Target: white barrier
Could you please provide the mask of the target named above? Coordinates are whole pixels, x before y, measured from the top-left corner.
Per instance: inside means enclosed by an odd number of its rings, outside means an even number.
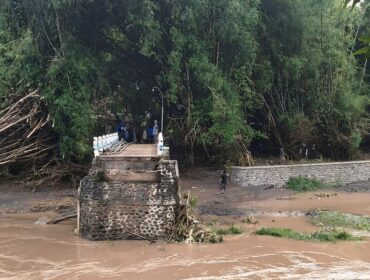
[[[111,133],[113,134],[108,134],[96,137],[93,138],[93,143],[94,157],[98,156],[103,152],[109,149],[112,145],[116,144],[119,140],[119,138],[118,133]],[[165,147],[164,144],[163,134],[159,133],[158,137],[157,150],[157,155],[161,156],[163,155],[163,151],[166,150],[167,155],[168,153],[168,147]]]
[[[161,156],[163,153],[164,142],[163,141],[163,135],[161,131],[158,135],[157,151],[157,155]]]
[[[94,157],[98,156],[104,151],[108,149],[114,144],[119,141],[119,138],[118,133],[110,133],[112,134],[107,134],[102,136],[96,137],[93,138],[93,143]]]

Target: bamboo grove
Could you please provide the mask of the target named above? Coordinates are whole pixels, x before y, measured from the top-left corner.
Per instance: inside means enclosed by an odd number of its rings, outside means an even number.
[[[370,34],[370,0],[362,1],[352,10],[344,5],[342,0],[86,0],[1,0],[0,8],[0,167],[26,161],[47,164],[52,158],[65,163],[80,163],[90,159],[92,137],[112,131],[114,127],[114,115],[126,116],[138,127],[148,112],[160,119],[160,99],[151,88],[158,87],[164,92],[164,123],[166,140],[174,151],[188,163],[220,163],[228,160],[236,164],[251,164],[250,151],[258,153],[262,144],[267,154],[275,154],[282,145],[293,158],[302,142],[317,144],[324,157],[335,159],[355,159],[361,150],[369,146],[369,67],[365,51],[368,44],[365,34]]]

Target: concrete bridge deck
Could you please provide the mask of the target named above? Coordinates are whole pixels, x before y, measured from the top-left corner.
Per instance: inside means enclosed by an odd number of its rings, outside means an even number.
[[[155,144],[131,144],[125,149],[119,153],[118,154],[110,155],[103,155],[105,154],[98,156],[101,158],[107,159],[111,159],[113,160],[119,158],[158,158],[160,157],[157,152],[157,145]]]
[[[156,165],[161,157],[157,152],[157,144],[131,144],[118,154],[107,155],[103,154],[98,156],[97,160],[100,167],[103,168],[111,179],[118,173],[126,173],[127,170],[138,172],[146,171],[146,172],[150,173],[150,170],[154,170]],[[143,174],[138,174],[139,178]],[[113,174],[111,176],[108,174]]]

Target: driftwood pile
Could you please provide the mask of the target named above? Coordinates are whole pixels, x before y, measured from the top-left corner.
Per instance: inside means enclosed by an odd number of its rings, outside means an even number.
[[[44,108],[42,100],[37,90],[23,96],[16,94],[10,95],[7,103],[10,104],[0,112],[0,167],[16,162],[18,163],[27,162],[35,162],[46,157],[52,149],[56,149],[49,131],[46,127],[49,122],[50,116]]]
[[[188,193],[186,203],[182,204],[179,211],[175,224],[172,229],[172,233],[169,240],[172,241],[182,242],[189,243],[219,243],[223,241],[222,236],[217,235],[215,232],[205,226],[201,221],[197,219],[193,213],[192,207],[189,202],[190,197],[190,193]]]
[[[0,109],[0,172],[4,175],[9,175],[16,170],[15,174],[20,175],[25,178],[27,183],[36,189],[38,187],[45,184],[54,185],[67,176],[73,180],[77,174],[86,174],[86,167],[78,165],[62,165],[55,156],[57,151],[56,138],[52,130],[52,126],[49,112],[40,94],[36,90],[22,95],[17,93],[9,94],[6,101],[7,107]]]

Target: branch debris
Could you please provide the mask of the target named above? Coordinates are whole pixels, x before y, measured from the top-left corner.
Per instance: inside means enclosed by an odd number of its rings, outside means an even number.
[[[70,164],[66,165],[61,164],[55,157],[57,147],[55,134],[52,131],[52,127],[48,110],[40,94],[36,90],[26,94],[12,93],[8,95],[7,104],[0,112],[0,173],[9,175],[9,168],[18,169],[16,173],[26,177],[27,185],[32,185],[35,191],[40,186],[45,184],[54,185],[67,176],[71,179],[77,181],[75,178],[77,174],[85,175],[88,169],[81,165]]]

